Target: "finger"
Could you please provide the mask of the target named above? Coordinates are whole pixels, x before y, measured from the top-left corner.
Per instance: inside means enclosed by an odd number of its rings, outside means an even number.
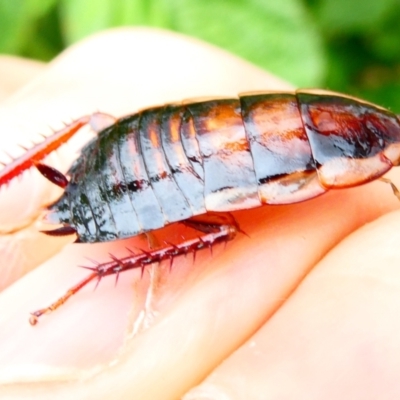
[[[397,377],[400,356],[399,321],[400,297],[399,293],[400,279],[399,265],[400,259],[398,250],[400,214],[396,212],[385,216],[359,230],[345,240],[324,258],[273,317],[237,351],[225,361],[199,386],[184,396],[185,400],[205,398],[226,399],[292,398],[301,399],[375,398],[381,397],[396,398],[400,395],[400,387]]]
[[[57,386],[59,392],[83,398],[91,393],[105,398],[112,392],[117,397],[124,398],[124,393],[134,393],[143,398],[158,398],[163,392],[166,398],[175,398],[217,365],[261,326],[288,297],[305,273],[345,232],[334,233],[341,224],[339,219],[342,208],[336,197],[332,195],[325,203],[321,197],[307,210],[308,203],[282,209],[280,214],[263,214],[251,214],[253,220],[266,221],[259,225],[250,221],[247,228],[252,239],[243,238],[220,254],[209,265],[210,257],[199,258],[194,266],[202,271],[196,280],[180,292],[179,300],[163,310],[154,326],[128,342],[113,368],[108,368],[82,385],[71,383]],[[62,320],[58,320],[59,314],[52,316],[58,329],[62,329],[59,340],[63,340],[62,350],[69,347],[69,340],[74,333],[64,325],[65,319],[75,317],[64,313]],[[94,322],[91,314],[87,314],[86,302],[92,300],[93,294],[74,312],[75,316],[85,308],[85,324]],[[341,200],[346,198],[348,210],[360,209],[356,196],[346,195]],[[48,336],[45,342],[53,350],[58,348]],[[39,396],[43,396],[47,389],[36,384]],[[119,328],[114,319],[108,318],[106,327],[112,319],[112,328]],[[103,318],[99,332],[106,334]],[[79,323],[81,335],[86,326],[75,320]],[[332,227],[329,222],[333,217],[337,224]],[[102,315],[107,317],[107,310],[101,309]],[[84,333],[75,344],[82,343]],[[182,264],[178,262],[176,268],[179,272]],[[24,355],[30,349],[23,346]],[[342,220],[349,220],[345,215],[341,215]],[[311,250],[316,246],[317,255]],[[321,225],[324,233],[321,240]],[[52,335],[58,334],[53,328]],[[297,230],[302,227],[300,236]],[[63,379],[71,378],[66,374]],[[56,387],[52,386],[53,395]],[[171,362],[174,367],[171,373]],[[319,222],[316,229],[315,221]]]
[[[50,135],[51,129],[60,129],[64,123],[100,109],[117,116],[131,113],[141,108],[192,97],[208,95],[235,95],[238,91],[253,90],[261,86],[273,88],[285,87],[282,82],[235,58],[193,41],[179,40],[160,40],[162,33],[150,35],[143,34],[130,44],[131,51],[126,52],[123,43],[116,44],[115,36],[104,36],[101,40],[93,41],[90,46],[77,46],[55,61],[44,74],[31,83],[29,87],[12,98],[0,110],[1,129],[8,134],[2,141],[2,149],[15,158],[25,151],[17,146],[29,147],[41,140],[39,133]],[[29,250],[35,241],[44,239],[35,233],[38,229],[21,230],[33,224],[40,216],[39,212],[44,205],[49,203],[60,195],[60,191],[48,182],[34,170],[29,170],[20,180],[14,180],[1,194],[0,207],[9,211],[0,216],[1,231],[6,233],[19,232],[18,242]],[[8,259],[13,271],[26,271],[48,256],[51,250],[57,251],[66,242],[47,239],[48,246],[38,246],[35,254],[24,258]],[[64,173],[76,155],[76,150],[82,142],[70,143],[46,161]],[[239,75],[243,66],[250,68],[251,73],[245,77]],[[11,243],[7,239],[2,248],[10,254]],[[26,254],[25,248],[18,245],[18,254]],[[218,54],[212,62],[209,54]],[[3,287],[8,283],[3,281]],[[154,48],[153,53],[148,50]]]
[[[2,265],[0,283],[0,290],[6,287],[30,270],[32,267],[37,265],[51,255],[48,253],[41,256],[34,251],[34,247],[38,247],[38,243],[33,244],[37,239],[37,229],[27,229],[22,232],[16,233],[16,237],[12,237],[8,234],[2,234],[0,237],[0,251],[2,255]],[[8,98],[14,93],[32,80],[43,71],[45,67],[44,63],[11,56],[0,56],[0,102],[4,102]],[[1,219],[1,231],[5,233],[13,230],[21,220],[21,226],[27,219],[32,222],[32,218],[26,218],[21,214],[31,215],[31,211],[28,204],[23,212],[13,213],[12,207],[15,205],[15,197],[19,198],[18,193],[12,198],[10,195],[8,203],[6,199],[2,200],[2,210],[7,210],[7,213],[3,212]],[[8,135],[3,134],[1,145],[2,147]],[[3,154],[1,160],[6,162],[8,157]],[[4,190],[2,190],[0,195],[4,195]],[[8,133],[6,129],[1,132]],[[29,262],[25,261],[28,259],[32,260]]]
[[[56,62],[27,90],[7,103],[7,114],[15,116],[8,121],[17,121],[17,116],[29,111],[24,117],[27,126],[38,126],[45,123],[55,127],[62,120],[79,116],[100,109],[119,116],[142,107],[190,97],[214,94],[232,95],[240,91],[257,89],[261,86],[272,88],[284,87],[282,83],[248,64],[215,49],[174,35],[144,31],[125,32],[120,31],[95,38],[71,50]],[[94,297],[90,290],[83,297],[94,301],[86,301],[80,311],[75,309],[66,314],[61,310],[55,316],[53,328],[48,324],[41,324],[34,331],[26,324],[27,312],[26,294],[30,292],[37,303],[30,305],[29,310],[42,306],[61,293],[85,273],[73,267],[86,262],[83,256],[91,256],[98,259],[107,256],[108,247],[94,250],[80,246],[74,246],[2,295],[2,326],[8,326],[2,333],[4,341],[3,354],[8,354],[3,360],[9,371],[10,365],[31,364],[43,363],[61,365],[85,366],[108,359],[119,347],[125,334],[126,314],[132,303],[132,291],[129,276],[125,287],[121,279],[116,291],[113,282],[101,284]],[[38,343],[47,343],[39,353],[31,345],[33,339]],[[82,325],[82,320],[90,317],[95,321]],[[127,39],[130,43],[131,53],[126,53]],[[55,347],[59,349],[62,340],[64,350],[54,352]],[[81,349],[78,353],[74,350],[78,342]],[[167,61],[160,64],[160,58]],[[112,326],[106,321],[113,321]]]
[[[40,62],[12,56],[1,55],[0,58],[0,102],[4,100],[21,88],[37,76],[37,75],[43,71],[45,64]]]
[[[168,277],[168,282],[161,281],[162,294],[158,299],[156,311],[160,312],[156,325],[129,342],[117,366],[90,380],[84,389],[78,385],[61,385],[58,390],[72,390],[75,395],[83,396],[84,390],[101,391],[105,397],[104,387],[119,388],[119,395],[130,390],[142,398],[155,398],[178,395],[200,379],[232,351],[268,318],[319,258],[344,236],[364,222],[398,204],[390,196],[384,197],[379,191],[375,198],[373,188],[363,188],[356,192],[329,195],[311,202],[291,207],[265,208],[237,215],[239,222],[252,239],[241,238],[210,262],[210,256],[202,255],[192,268],[179,259],[173,271],[178,271],[176,276],[161,275],[162,279]],[[66,306],[51,317],[59,333],[54,342],[55,331],[44,324],[39,326],[41,338],[38,342],[46,344],[46,349],[40,353],[41,361],[50,364],[65,365],[66,356],[69,365],[87,366],[90,360],[109,360],[109,349],[117,350],[124,335],[111,336],[126,323],[125,314],[127,309],[119,308],[124,302],[121,298],[115,308],[113,302],[116,291],[106,296],[107,290],[115,290],[102,284],[99,293],[85,297],[85,304],[79,303],[79,310]],[[65,283],[61,261],[55,260],[30,277],[38,276],[39,297],[44,298],[45,290],[55,290]],[[27,362],[38,362],[38,358],[32,360],[32,350],[21,337],[16,340]],[[179,292],[179,301],[174,301],[174,293],[166,289],[180,287],[176,283],[182,276],[189,279]],[[254,75],[254,70],[243,66],[231,83],[234,88],[239,76]],[[117,292],[131,295],[129,283],[124,289],[120,282]],[[346,202],[348,210],[354,210],[350,217],[343,213],[343,208],[339,201]],[[329,227],[322,241],[320,226]],[[208,60],[202,52],[200,60],[213,62],[215,54]],[[9,333],[21,330],[9,323]],[[207,84],[198,77],[196,81],[205,89]],[[87,256],[93,249],[79,247]],[[76,343],[81,343],[81,352],[74,352]],[[360,193],[370,197],[360,203]],[[74,262],[72,253],[68,251],[68,262]],[[378,210],[373,207],[374,199],[381,206]],[[107,337],[112,337],[111,342],[98,342]],[[63,342],[63,351],[53,352]],[[201,363],[189,363],[194,359],[202,359]],[[155,381],[162,381],[164,385],[151,385]],[[127,372],[135,370],[135,379]],[[188,51],[179,50],[179,54],[187,55]],[[216,83],[207,76],[206,82]],[[162,310],[163,300],[168,305]],[[79,332],[72,327],[80,326]],[[171,365],[176,366],[170,374]],[[48,289],[48,280],[53,284]],[[100,302],[93,306],[96,298]],[[152,48],[145,43],[145,49]],[[218,65],[224,62],[218,58]],[[105,331],[104,320],[108,324]],[[45,386],[37,390],[47,390]]]
[[[65,241],[50,241],[39,234],[36,222],[41,212],[41,207],[58,193],[48,185],[44,186],[44,180],[33,171],[29,171],[18,179],[5,187],[0,187],[0,207],[3,212],[0,215],[0,250],[2,257],[2,264],[0,282],[0,290],[2,290],[35,267],[50,257],[65,244]],[[3,133],[0,145],[0,162],[2,167],[31,147],[36,142],[44,140],[32,126],[29,130],[29,117],[24,130],[24,116],[12,113],[12,97],[17,91],[36,79],[45,70],[46,65],[40,62],[11,56],[0,56],[0,99],[2,103],[0,107],[0,126]]]

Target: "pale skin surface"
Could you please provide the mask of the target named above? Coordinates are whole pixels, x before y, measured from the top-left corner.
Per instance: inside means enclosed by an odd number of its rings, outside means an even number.
[[[44,317],[34,329],[28,325],[28,312],[47,305],[87,273],[75,265],[91,265],[84,257],[107,261],[107,252],[122,256],[126,255],[125,246],[147,246],[144,239],[106,245],[68,245],[59,255],[16,282],[0,295],[0,397],[14,399],[88,399],[233,399],[398,399],[400,395],[400,317],[400,220],[399,203],[387,184],[375,182],[359,188],[331,193],[301,204],[257,209],[235,213],[236,220],[249,237],[240,234],[233,242],[215,248],[213,257],[207,252],[199,253],[193,265],[190,257],[177,259],[171,273],[166,266],[150,268],[141,281],[139,272],[121,274],[116,289],[112,278],[105,279],[94,293],[90,286],[52,315]],[[13,143],[21,143],[23,134],[38,141],[37,131],[48,133],[48,126],[59,128],[59,123],[98,110],[120,116],[144,107],[201,95],[230,95],[247,90],[284,89],[290,87],[249,65],[207,46],[161,32],[130,30],[120,30],[102,34],[78,45],[50,66],[22,92],[2,103],[0,110],[1,146],[11,152]],[[1,193],[2,231],[18,220],[11,211],[19,215],[50,186],[33,170]],[[24,260],[26,240],[13,253],[3,244],[2,278]],[[33,226],[32,253],[37,257],[62,245],[37,233]],[[167,235],[157,234],[158,240],[180,241],[172,227]],[[137,321],[147,292],[147,310],[142,326]],[[69,153],[61,159],[48,161],[65,171]],[[14,241],[27,237],[29,230],[20,230]],[[394,170],[389,176],[399,185],[399,173]],[[151,273],[155,273],[152,289],[148,289]],[[139,334],[131,334],[134,322]],[[10,68],[9,75],[15,75],[17,68]],[[8,192],[12,201],[4,205]],[[194,392],[183,395],[199,383]]]

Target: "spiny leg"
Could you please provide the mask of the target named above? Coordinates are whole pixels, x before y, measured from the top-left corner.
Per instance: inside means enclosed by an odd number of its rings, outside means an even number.
[[[51,134],[40,143],[35,145],[19,157],[15,158],[0,171],[0,187],[7,184],[15,178],[22,175],[27,170],[35,166],[44,165],[40,162],[54,151],[58,149],[70,139],[84,126],[89,124],[94,131],[98,132],[116,121],[115,118],[107,114],[98,112],[91,115],[87,115],[80,118],[67,125],[62,129]]]
[[[174,245],[169,245],[163,248],[155,250],[147,251],[137,254],[132,253],[131,255],[118,259],[112,256],[112,261],[104,263],[99,263],[94,267],[83,267],[93,272],[76,285],[70,288],[63,296],[46,308],[40,309],[32,313],[29,321],[31,325],[37,324],[38,318],[55,310],[63,304],[71,297],[90,282],[96,279],[99,281],[105,276],[114,275],[118,276],[122,272],[138,268],[142,269],[142,274],[145,267],[150,264],[167,260],[171,260],[180,255],[185,255],[189,253],[194,253],[205,248],[211,248],[214,244],[226,242],[233,239],[240,230],[234,218],[229,214],[216,217],[216,214],[205,215],[189,219],[182,223],[200,231],[204,234],[199,237],[194,239],[186,240],[181,243]]]
[[[76,132],[90,121],[90,116],[84,116],[61,129],[48,137],[42,142],[34,146],[28,150],[25,153],[8,164],[0,171],[0,186],[7,184],[13,179],[34,166],[54,151],[56,150],[69,140]]]
[[[393,182],[390,179],[382,177],[380,178],[379,178],[382,182],[390,184],[391,187],[394,194],[398,199],[400,202],[400,192]]]

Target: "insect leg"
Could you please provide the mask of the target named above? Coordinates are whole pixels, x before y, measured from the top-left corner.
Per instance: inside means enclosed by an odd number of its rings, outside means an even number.
[[[117,120],[113,117],[105,113],[97,112],[91,115],[87,115],[80,118],[67,125],[62,129],[45,138],[42,142],[35,145],[29,149],[22,155],[16,158],[10,163],[5,166],[0,172],[0,187],[7,184],[13,179],[21,175],[27,170],[35,166],[42,166],[41,161],[54,151],[58,149],[77,133],[83,126],[89,124],[94,131],[98,132],[116,121]]]
[[[180,221],[184,224],[192,228],[200,231],[206,233],[210,233],[219,231],[221,227],[225,226],[229,226],[232,231],[244,233],[240,228],[233,216],[229,213],[208,212],[208,213],[192,217],[186,220]]]
[[[119,274],[124,271],[139,268],[143,270],[147,265],[154,263],[172,259],[177,256],[196,252],[205,248],[211,248],[214,244],[226,242],[233,239],[240,230],[234,218],[229,214],[206,214],[198,217],[194,217],[182,222],[189,226],[202,232],[203,234],[197,238],[187,240],[175,245],[169,245],[160,249],[148,251],[143,251],[137,254],[131,252],[131,255],[119,259],[112,257],[112,261],[98,264],[94,267],[83,267],[92,271],[88,276],[76,285],[72,287],[61,297],[48,307],[36,311],[32,313],[29,321],[32,326],[37,323],[40,316],[50,313],[58,308],[68,300],[68,299],[93,280],[100,281],[104,276]]]
[[[7,184],[13,179],[19,176],[24,172],[37,164],[42,160],[69,140],[76,132],[90,121],[91,117],[89,116],[85,116],[76,120],[48,137],[42,142],[29,149],[21,156],[15,159],[4,167],[0,172],[0,186]]]
[[[31,314],[29,321],[30,325],[37,325],[38,319],[41,315],[50,313],[58,308],[63,304],[74,294],[78,291],[88,283],[97,277],[97,272],[93,272],[82,281],[81,281],[76,285],[70,288],[65,294],[52,304],[48,307],[36,311]]]
[[[395,196],[400,200],[400,192],[393,182],[390,179],[382,177],[380,178],[379,178],[382,182],[390,184],[390,185]]]

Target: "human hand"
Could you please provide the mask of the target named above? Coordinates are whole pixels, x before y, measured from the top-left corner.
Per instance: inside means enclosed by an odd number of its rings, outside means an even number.
[[[88,273],[75,266],[90,263],[85,259],[106,260],[109,252],[120,257],[126,255],[125,247],[142,247],[146,245],[141,238],[108,244],[90,245],[68,245],[53,258],[0,294],[0,396],[12,398],[104,398],[177,399],[205,378],[204,385],[184,399],[333,398],[398,398],[400,388],[397,382],[400,325],[397,321],[400,298],[397,288],[400,281],[397,226],[400,219],[397,212],[377,218],[400,206],[387,184],[375,182],[359,188],[334,192],[300,204],[262,208],[235,213],[235,218],[248,236],[240,235],[224,249],[217,246],[212,257],[208,252],[198,252],[194,265],[189,257],[176,259],[172,271],[165,265],[151,267],[141,280],[138,270],[122,274],[116,288],[112,278],[103,279],[95,292],[88,287],[33,328],[28,323],[28,313],[49,304]],[[248,64],[201,43],[160,31],[121,29],[96,36],[68,50],[25,89],[4,103],[0,114],[6,121],[1,127],[15,143],[20,143],[19,131],[33,136],[49,125],[58,129],[60,122],[99,110],[119,116],[150,106],[197,96],[233,95],[243,91],[270,89],[289,89],[287,85]],[[7,228],[18,216],[60,194],[34,170],[0,192],[0,209],[6,210]],[[37,233],[36,220],[31,222],[29,242],[39,260],[66,242]],[[66,149],[51,161],[65,170],[74,154]],[[168,238],[179,239],[179,235],[170,229]],[[392,171],[392,180],[399,182],[397,171]],[[30,254],[21,246],[20,255]],[[370,221],[375,222],[357,231],[361,226]]]

